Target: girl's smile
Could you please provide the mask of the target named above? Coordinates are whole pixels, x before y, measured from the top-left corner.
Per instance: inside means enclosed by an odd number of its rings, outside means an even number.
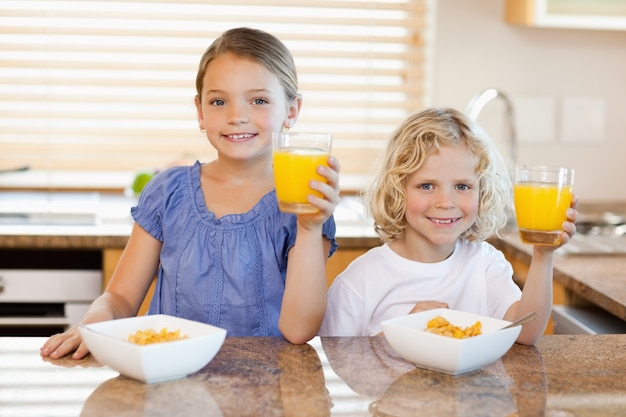
[[[257,134],[249,133],[244,133],[240,134],[233,134],[223,135],[224,139],[228,141],[235,142],[243,142],[256,138]]]

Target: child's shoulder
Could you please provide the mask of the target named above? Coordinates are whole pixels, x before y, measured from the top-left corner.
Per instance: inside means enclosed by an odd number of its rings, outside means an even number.
[[[142,192],[139,201],[140,203],[145,204],[150,200],[168,199],[175,194],[188,194],[189,184],[193,187],[195,182],[199,184],[199,178],[193,178],[199,175],[194,175],[194,171],[199,171],[199,163],[189,166],[178,166],[170,167],[159,172],[147,183]]]
[[[190,172],[197,171],[198,173],[202,164],[197,161],[192,165],[179,165],[173,166],[166,168],[158,173],[157,176],[162,175],[166,177],[174,177],[178,176],[185,175]]]
[[[197,172],[199,176],[199,172],[201,164],[197,162],[193,165],[182,165],[169,167],[161,171],[156,174],[151,182],[156,183],[153,185],[160,185],[176,183],[182,183],[187,182],[194,172]]]
[[[480,254],[483,256],[497,256],[503,253],[493,245],[487,241],[482,240],[478,240],[470,241],[466,239],[458,239],[456,251],[462,253],[466,256],[474,256]]]
[[[373,247],[369,249],[365,252],[354,259],[349,266],[353,269],[367,270],[373,266],[381,265],[381,261],[389,258],[393,253],[386,243],[381,245]]]

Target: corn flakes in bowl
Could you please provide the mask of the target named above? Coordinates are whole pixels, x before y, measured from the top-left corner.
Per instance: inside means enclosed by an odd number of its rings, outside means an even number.
[[[198,371],[210,362],[220,349],[225,339],[226,329],[195,321],[167,315],[147,315],[82,325],[79,328],[82,337],[92,355],[101,363],[110,367],[123,375],[149,384],[183,378]]]
[[[415,313],[381,322],[384,335],[391,346],[400,356],[418,367],[455,375],[481,368],[501,358],[511,347],[521,331],[521,326],[500,330],[511,322],[480,315],[449,309],[442,308]]]

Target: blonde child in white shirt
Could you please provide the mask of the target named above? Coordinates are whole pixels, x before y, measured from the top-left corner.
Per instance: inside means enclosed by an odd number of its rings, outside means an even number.
[[[376,230],[383,240],[383,246],[374,248],[355,260],[334,281],[329,291],[327,311],[319,334],[323,336],[364,336],[380,334],[382,321],[393,317],[441,307],[467,311],[512,321],[531,311],[539,313],[539,319],[524,325],[516,342],[533,345],[544,332],[551,311],[554,250],[568,242],[575,232],[576,197],[568,211],[559,246],[534,245],[530,267],[523,291],[512,281],[512,268],[501,252],[484,240],[493,236],[506,224],[511,200],[511,181],[495,148],[479,127],[461,112],[448,108],[429,108],[411,116],[396,130],[388,144],[382,166],[365,198]]]

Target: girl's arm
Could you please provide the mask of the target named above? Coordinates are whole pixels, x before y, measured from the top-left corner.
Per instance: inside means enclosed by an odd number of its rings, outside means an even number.
[[[136,315],[155,275],[158,265],[161,246],[161,242],[155,239],[135,223],[127,244],[110,281],[103,294],[98,297],[91,305],[81,322],[85,324],[132,316]],[[41,348],[41,355],[53,358],[59,358],[73,352],[72,358],[79,359],[85,356],[89,351],[83,342],[77,325],[62,333],[51,336]]]
[[[578,213],[575,209],[577,202],[575,197],[572,205],[567,214],[567,220],[563,225],[563,232],[561,236],[561,245],[555,246],[534,245],[531,262],[527,277],[523,288],[521,300],[511,306],[505,316],[505,320],[512,321],[531,311],[537,312],[539,317],[535,320],[522,326],[522,330],[517,340],[518,343],[532,345],[543,335],[551,313],[553,284],[553,269],[554,251],[568,242],[576,231],[575,223]]]
[[[327,297],[326,265],[327,255],[330,249],[330,242],[321,236],[321,232],[315,233],[311,231],[303,232],[299,229],[296,243],[290,252],[287,270],[287,276],[279,320],[279,328],[286,339],[295,344],[306,343],[317,334],[323,320],[326,309]]]
[[[297,226],[297,233],[295,243],[289,253],[285,288],[278,325],[280,330],[286,339],[295,344],[305,343],[315,336],[319,330],[325,314],[327,298],[326,263],[330,249],[330,243],[322,234],[323,223],[333,214],[335,208],[339,202],[339,190],[338,175],[340,166],[334,157],[329,157],[329,167],[318,167],[319,174],[326,178],[327,183],[313,181],[310,186],[323,194],[324,199],[309,194],[309,202],[318,207],[320,211],[315,214],[306,214],[298,215]]]

